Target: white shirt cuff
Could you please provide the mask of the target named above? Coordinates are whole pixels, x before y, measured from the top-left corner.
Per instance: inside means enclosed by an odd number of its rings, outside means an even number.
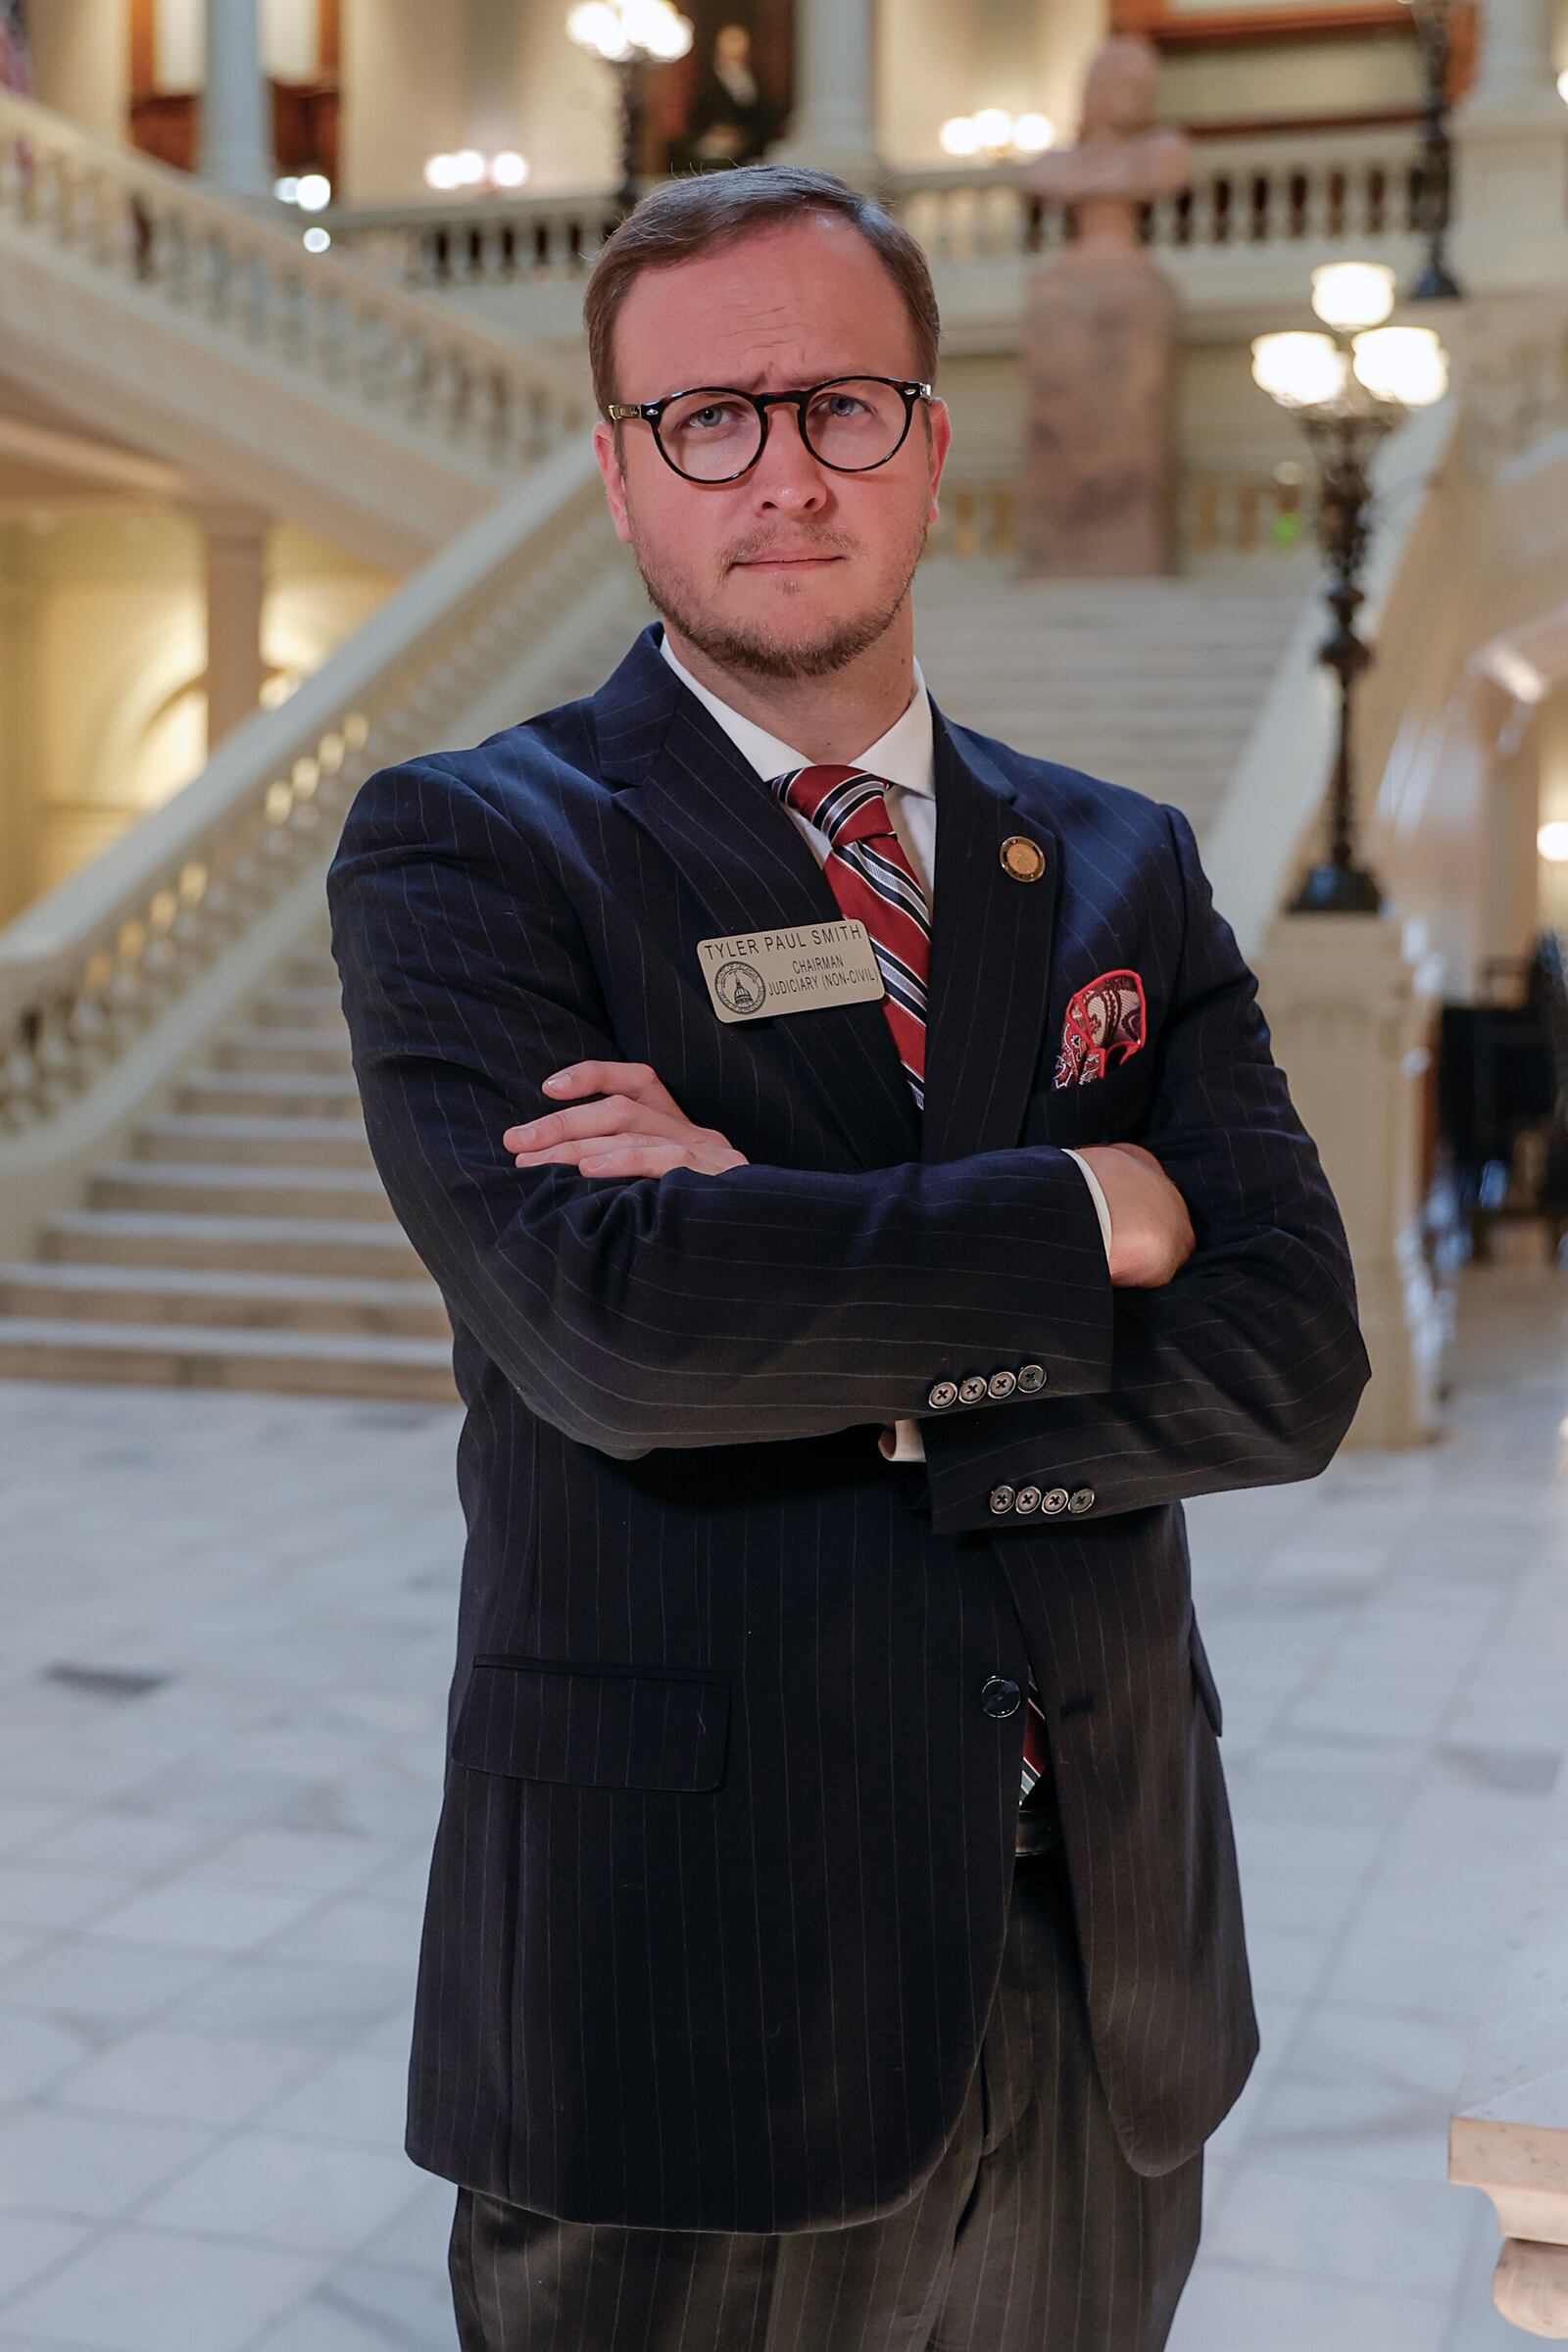
[[[1066,1149],[1064,1154],[1077,1164],[1091,1193],[1099,1221],[1102,1243],[1108,1262],[1111,1247],[1111,1221],[1107,1203],[1102,1187],[1091,1166],[1076,1150]]]

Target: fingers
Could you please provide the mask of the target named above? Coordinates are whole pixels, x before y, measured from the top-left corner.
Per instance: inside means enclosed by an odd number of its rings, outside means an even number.
[[[690,1129],[677,1112],[619,1094],[614,1095],[552,1113],[508,1128],[502,1135],[503,1147],[515,1152],[550,1151],[564,1142],[635,1132],[643,1134],[673,1135]]]
[[[615,1092],[673,1112],[678,1107],[651,1065],[644,1062],[588,1059],[545,1076],[542,1086],[554,1099],[564,1101],[583,1094]]]

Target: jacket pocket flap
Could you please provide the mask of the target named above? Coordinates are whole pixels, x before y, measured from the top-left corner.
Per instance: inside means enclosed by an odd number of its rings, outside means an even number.
[[[480,1771],[578,1785],[697,1790],[715,1787],[723,1774],[731,1690],[727,1678],[678,1670],[650,1669],[619,1664],[491,1654],[477,1657],[459,1713],[451,1749],[454,1762]]]
[[[1215,1735],[1222,1734],[1223,1717],[1219,1691],[1195,1619],[1189,1636],[1193,1678]]]

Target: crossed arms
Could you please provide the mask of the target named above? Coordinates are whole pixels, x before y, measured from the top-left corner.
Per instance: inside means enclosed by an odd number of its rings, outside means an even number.
[[[654,1449],[808,1437],[905,1416],[920,1418],[937,1530],[996,1524],[987,1497],[998,1480],[1096,1487],[1096,1516],[1210,1490],[1311,1476],[1333,1455],[1367,1375],[1343,1227],[1270,1054],[1250,974],[1211,905],[1186,820],[1168,812],[1188,921],[1147,1141],[1190,1205],[1198,1248],[1161,1289],[1114,1289],[1088,1187],[1063,1152],[1044,1145],[845,1174],[758,1164],[671,1165],[663,1175],[590,1174],[553,1159],[516,1167],[502,1136],[554,1107],[542,1082],[553,1070],[618,1055],[580,925],[542,850],[444,759],[381,769],[357,795],[327,880],[333,938],[369,1144],[396,1213],[449,1302],[530,1408],[575,1441],[628,1460]],[[1028,1361],[1046,1369],[1042,1393],[939,1415],[927,1403],[935,1382]]]

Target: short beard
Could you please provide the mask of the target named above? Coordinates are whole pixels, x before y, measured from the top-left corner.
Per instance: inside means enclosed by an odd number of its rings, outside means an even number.
[[[754,629],[723,623],[690,608],[681,585],[669,576],[661,576],[634,536],[631,544],[638,571],[655,611],[720,668],[766,680],[802,680],[821,677],[844,668],[879,641],[896,619],[907,595],[930,526],[925,523],[897,594],[886,607],[831,625],[817,639],[792,646],[777,645]]]

